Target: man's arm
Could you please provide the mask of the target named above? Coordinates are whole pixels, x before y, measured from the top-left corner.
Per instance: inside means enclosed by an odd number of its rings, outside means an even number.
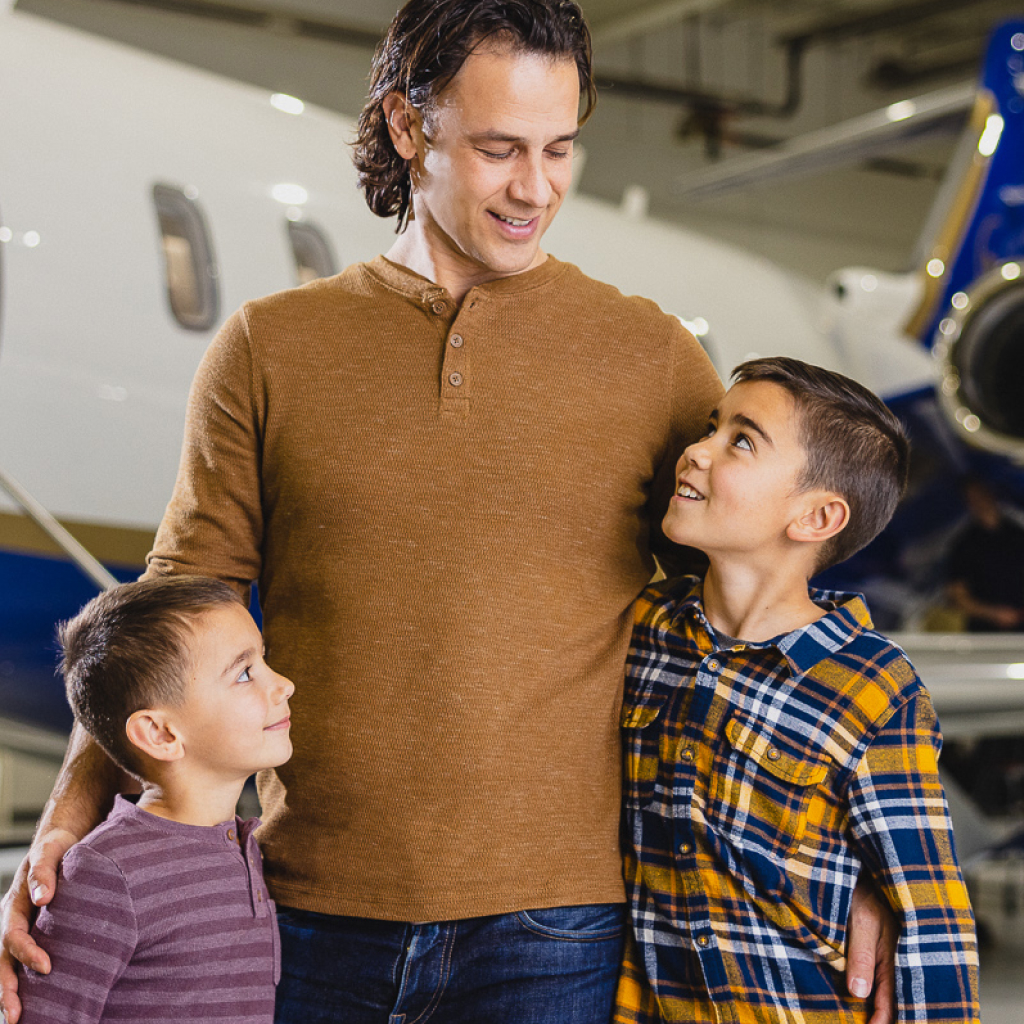
[[[15,960],[44,975],[51,967],[49,956],[33,939],[30,932],[35,907],[42,907],[51,901],[55,892],[58,867],[65,853],[105,817],[125,780],[124,774],[80,726],[75,726],[63,766],[39,823],[31,847],[2,903],[2,946],[0,950],[0,1003],[10,1024],[16,1024],[21,1015]]]

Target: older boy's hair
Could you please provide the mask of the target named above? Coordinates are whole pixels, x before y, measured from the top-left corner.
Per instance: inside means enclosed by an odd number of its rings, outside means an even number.
[[[189,644],[197,619],[216,606],[242,602],[234,590],[219,580],[194,576],[173,576],[148,579],[116,586],[93,599],[74,618],[58,625],[58,637],[62,650],[60,669],[64,677],[68,700],[76,718],[120,768],[140,778],[138,752],[126,736],[126,722],[133,713],[145,709],[180,705],[185,697],[187,679],[193,663]]]
[[[846,500],[851,510],[847,526],[823,544],[815,572],[819,572],[850,557],[874,539],[888,523],[906,488],[909,464],[909,441],[900,420],[872,391],[855,381],[840,374],[787,357],[752,359],[737,366],[732,375],[736,383],[762,381],[778,384],[793,397],[799,414],[801,442],[807,459],[797,485],[800,491],[819,488],[836,492]]]
[[[588,118],[596,103],[597,92],[593,77],[591,38],[581,10],[573,0],[410,0],[396,15],[373,58],[369,97],[359,117],[354,156],[359,185],[371,210],[380,217],[398,216],[396,231],[402,232],[411,208],[411,180],[408,162],[398,155],[390,138],[382,101],[396,91],[423,115],[428,129],[436,98],[455,77],[470,54],[484,41],[494,39],[517,53],[536,53],[556,59],[574,59],[584,104],[580,124]]]

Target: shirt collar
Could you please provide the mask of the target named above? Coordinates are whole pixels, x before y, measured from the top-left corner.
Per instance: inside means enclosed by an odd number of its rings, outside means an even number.
[[[415,302],[429,306],[438,301],[451,303],[451,298],[446,289],[404,266],[379,255],[364,266],[384,284]],[[518,295],[544,285],[561,275],[570,266],[547,253],[545,261],[535,268],[480,284],[471,289],[466,298],[504,297]]]
[[[874,628],[864,598],[859,594],[813,588],[808,588],[811,601],[826,609],[826,614],[815,622],[762,643],[743,643],[747,647],[760,649],[774,647],[789,662],[793,675],[804,675],[821,662],[831,657],[865,631]],[[697,639],[697,633],[703,632],[710,643],[716,634],[706,617],[702,601],[703,580],[689,577],[689,586],[681,591],[673,616],[674,621],[687,627],[681,631]]]

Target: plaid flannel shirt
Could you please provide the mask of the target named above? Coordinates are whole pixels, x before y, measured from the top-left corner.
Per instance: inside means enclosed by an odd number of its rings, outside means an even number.
[[[667,1021],[819,1024],[867,1020],[870,1005],[847,994],[844,976],[846,927],[853,888],[863,867],[884,895],[901,925],[896,967],[898,1020],[978,1022],[977,952],[971,908],[954,851],[951,825],[936,764],[941,741],[929,696],[902,651],[875,631],[859,596],[811,592],[828,613],[811,625],[762,644],[739,643],[722,650],[704,614],[699,580],[684,578],[655,584],[639,600],[629,658],[622,720],[625,748],[625,870],[632,920],[615,1013],[616,1023]]]

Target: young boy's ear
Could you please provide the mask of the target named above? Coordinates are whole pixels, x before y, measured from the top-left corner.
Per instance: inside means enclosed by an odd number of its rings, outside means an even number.
[[[786,535],[791,540],[804,543],[825,541],[839,533],[848,524],[850,516],[849,506],[845,499],[833,492],[818,492],[811,495],[813,502],[800,516],[791,522],[787,528]]]
[[[169,762],[181,759],[184,755],[185,750],[182,736],[167,714],[161,710],[147,709],[132,713],[126,724],[126,731],[129,741],[143,753],[155,760]]]

